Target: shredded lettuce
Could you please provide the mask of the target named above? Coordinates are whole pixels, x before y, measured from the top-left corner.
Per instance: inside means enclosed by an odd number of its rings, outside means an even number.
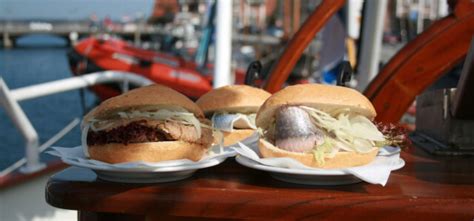
[[[330,158],[334,157],[337,152],[337,148],[334,145],[334,144],[333,140],[329,137],[325,137],[324,141],[325,142],[320,145],[313,148],[313,155],[317,163],[321,166],[325,164],[325,157],[330,157]]]
[[[374,142],[374,146],[377,147],[383,147],[389,145],[393,144],[392,143],[391,141],[387,140],[383,141],[378,141]]]
[[[321,166],[325,164],[324,153],[324,151],[318,148],[314,148],[316,149],[313,149],[313,155],[315,159],[318,164],[319,165]]]

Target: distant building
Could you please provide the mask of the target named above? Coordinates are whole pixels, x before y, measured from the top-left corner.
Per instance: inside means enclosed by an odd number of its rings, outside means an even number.
[[[174,15],[178,12],[180,8],[178,0],[155,0],[155,1],[152,13],[148,21],[149,23],[156,24],[163,24],[171,22],[174,20]]]

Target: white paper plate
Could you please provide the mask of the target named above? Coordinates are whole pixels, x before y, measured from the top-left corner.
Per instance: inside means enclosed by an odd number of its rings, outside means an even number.
[[[287,182],[300,184],[313,185],[340,185],[357,183],[363,181],[351,174],[342,170],[333,170],[313,169],[309,170],[305,169],[293,169],[270,166],[264,165],[257,162],[248,158],[238,155],[235,160],[240,164],[254,169],[265,171],[270,173],[270,175],[276,179]],[[405,164],[405,161],[399,157],[399,163],[395,165],[392,169],[392,171],[402,168]]]
[[[158,183],[175,181],[185,179],[191,176],[196,170],[211,167],[222,163],[228,157],[219,157],[197,162],[194,164],[188,164],[180,166],[158,167],[153,169],[147,168],[131,168],[127,169],[121,168],[107,168],[63,158],[62,160],[67,164],[79,167],[91,169],[97,174],[98,178],[108,181],[126,183]]]
[[[229,148],[225,148],[213,147],[201,160],[196,162],[186,159],[182,159],[158,162],[154,163],[140,161],[115,164],[111,164],[91,159],[86,157],[81,146],[71,148],[59,147],[53,147],[47,153],[61,158],[63,162],[70,165],[93,170],[97,175],[101,179],[109,181],[127,183],[146,183],[169,182],[184,179],[192,175],[196,170],[217,165],[223,162],[226,158],[235,156],[235,151]]]

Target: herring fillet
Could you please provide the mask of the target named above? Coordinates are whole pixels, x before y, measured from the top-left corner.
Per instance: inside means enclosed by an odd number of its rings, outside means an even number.
[[[281,148],[289,151],[298,152],[306,152],[310,151],[314,148],[315,144],[320,144],[324,142],[324,136],[321,130],[315,127],[312,122],[310,117],[307,112],[298,107],[292,106],[285,106],[280,108],[279,108],[276,114],[276,126],[275,137],[276,145]]]
[[[228,132],[232,132],[234,128],[247,128],[256,129],[255,123],[250,120],[249,117],[243,114],[214,114],[212,118],[212,125],[213,127],[222,131]]]

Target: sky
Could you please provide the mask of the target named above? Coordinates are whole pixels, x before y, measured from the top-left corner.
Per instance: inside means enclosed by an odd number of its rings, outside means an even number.
[[[0,20],[31,19],[66,19],[70,20],[81,19],[87,19],[92,14],[96,14],[99,19],[103,19],[107,16],[115,20],[119,20],[124,16],[134,17],[140,15],[147,17],[150,15],[154,4],[154,0],[0,0]]]

